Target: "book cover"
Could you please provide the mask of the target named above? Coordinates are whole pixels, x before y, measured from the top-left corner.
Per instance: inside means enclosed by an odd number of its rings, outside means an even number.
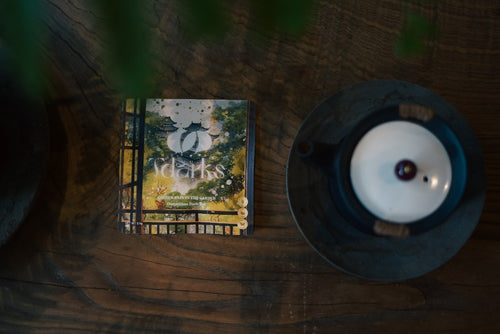
[[[253,181],[255,138],[255,109],[253,103],[243,100],[175,99],[127,99],[123,104],[121,157],[120,166],[119,216],[118,227],[121,232],[135,234],[177,234],[182,233],[232,235],[247,235],[253,232]]]

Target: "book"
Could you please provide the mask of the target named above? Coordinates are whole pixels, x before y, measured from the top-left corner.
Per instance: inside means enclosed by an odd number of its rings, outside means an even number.
[[[118,229],[124,233],[137,234],[198,234],[247,235],[253,233],[253,187],[255,144],[255,108],[252,102],[243,100],[194,99],[127,99],[122,106],[122,136],[119,178],[119,207]]]

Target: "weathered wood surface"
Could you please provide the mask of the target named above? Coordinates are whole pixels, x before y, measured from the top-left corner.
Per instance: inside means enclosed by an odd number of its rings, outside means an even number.
[[[114,94],[105,75],[102,51],[105,45],[94,24],[96,14],[85,0],[46,0],[49,12],[44,19],[50,39],[44,48],[52,75],[50,82],[52,102],[48,106],[52,140],[48,178],[28,219],[6,245],[0,247],[0,333],[77,333],[81,332],[130,333],[140,332],[239,333],[403,333],[497,333],[500,329],[500,207],[500,1],[435,1],[411,6],[430,17],[440,28],[439,38],[430,42],[427,54],[413,59],[396,59],[392,46],[401,27],[403,8],[400,1],[321,1],[314,12],[309,30],[298,39],[276,34],[256,38],[245,7],[233,6],[234,30],[223,42],[190,42],[178,24],[182,21],[176,2],[163,0],[147,5],[154,11],[155,23],[149,30],[158,40],[154,60],[158,76],[157,97],[248,98],[257,102],[257,120],[255,234],[247,238],[200,235],[159,237],[122,235],[115,227],[119,144],[119,96]],[[396,78],[428,87],[455,105],[470,123],[483,147],[488,177],[487,200],[479,226],[466,246],[446,265],[420,278],[394,283],[375,283],[349,276],[329,266],[302,238],[289,212],[285,188],[285,169],[289,149],[301,121],[317,103],[345,85],[377,78]]]

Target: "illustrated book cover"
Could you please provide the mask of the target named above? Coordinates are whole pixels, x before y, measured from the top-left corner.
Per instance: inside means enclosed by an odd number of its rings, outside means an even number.
[[[253,186],[255,143],[255,109],[253,103],[245,100],[172,99],[127,99],[123,104],[121,157],[120,162],[119,216],[118,227],[121,232],[133,234],[196,234],[247,235],[252,233],[254,216],[253,203]]]

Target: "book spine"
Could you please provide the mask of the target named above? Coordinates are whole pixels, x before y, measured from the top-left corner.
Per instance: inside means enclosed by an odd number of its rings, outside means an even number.
[[[142,233],[142,224],[144,217],[142,212],[143,208],[143,182],[144,160],[145,124],[146,109],[146,99],[139,99],[139,122],[138,145],[137,168],[137,188],[136,211],[136,233]]]
[[[245,183],[245,190],[246,196],[248,200],[248,214],[247,221],[249,222],[248,227],[245,231],[244,234],[248,235],[253,233],[254,225],[254,179],[255,157],[255,134],[256,130],[255,113],[255,105],[253,102],[249,101],[247,105],[247,153],[246,160]]]

